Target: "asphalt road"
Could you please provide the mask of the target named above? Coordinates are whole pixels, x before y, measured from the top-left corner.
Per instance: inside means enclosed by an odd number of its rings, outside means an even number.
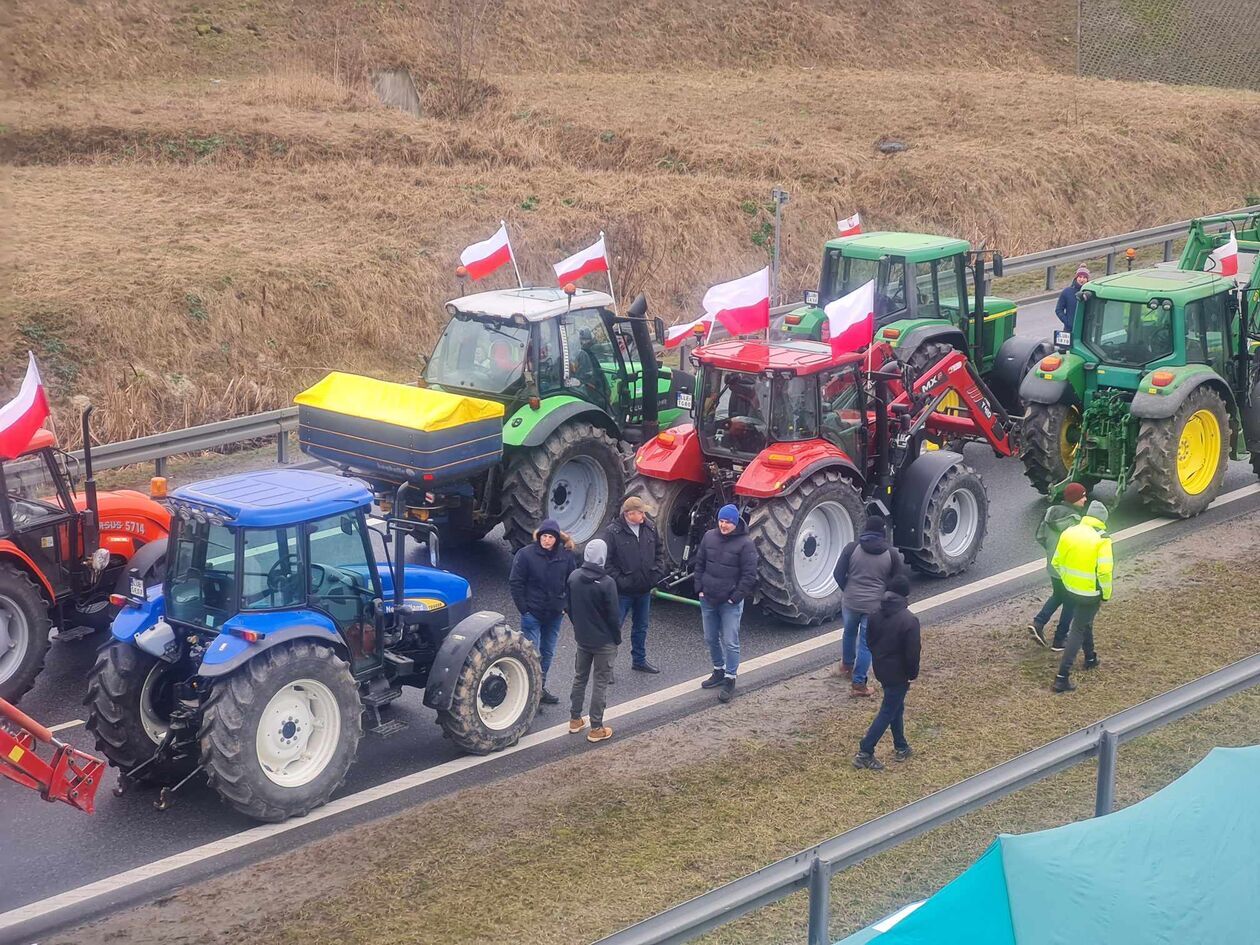
[[[153,794],[142,790],[119,799],[110,794],[116,776],[111,768],[94,816],[86,817],[62,805],[44,804],[34,795],[5,782],[0,789],[0,913],[246,830],[256,825],[221,805],[210,790],[199,784],[182,791],[173,809],[158,814],[152,807]],[[1041,553],[1032,536],[1045,504],[1024,479],[1019,461],[997,459],[982,445],[970,445],[965,453],[984,478],[992,507],[988,535],[976,564],[968,573],[949,580],[916,579],[914,596],[921,598],[966,585],[1038,558]],[[271,838],[177,876],[180,883],[257,858],[457,788],[545,762],[576,747],[562,740],[456,773],[373,804]],[[656,677],[630,671],[628,645],[619,656],[611,704],[625,703],[707,673],[709,660],[700,635],[698,611],[686,605],[654,602],[648,656],[664,671]],[[408,691],[391,712],[409,727],[389,739],[365,738],[341,796],[455,759],[458,753],[441,737],[433,713],[422,706],[420,693]],[[90,641],[54,646],[36,688],[23,699],[22,709],[47,725],[83,720],[84,678],[94,659],[94,645]],[[470,549],[445,552],[443,566],[469,578],[478,608],[514,613],[505,583],[511,557],[506,545],[492,536]],[[812,628],[789,627],[752,612],[745,616],[742,638],[745,661],[834,630],[834,624]],[[925,618],[928,645],[948,635],[950,616],[1034,585],[1040,578],[1034,575],[996,590],[982,590]],[[618,723],[618,735],[631,734],[709,704],[712,694],[696,691],[637,713]],[[1172,524],[1124,547],[1139,547],[1260,506],[1260,495],[1253,495],[1194,520]],[[817,651],[742,678],[747,686],[761,685],[836,656]],[[1020,309],[1020,333],[1047,336],[1055,323],[1051,301]],[[549,687],[562,697],[567,691],[573,659],[571,631],[565,628]],[[1113,532],[1146,519],[1145,511],[1128,496],[1111,518]],[[162,886],[156,881],[93,903],[78,918]],[[1245,464],[1232,463],[1225,484],[1226,493],[1256,481]],[[566,705],[546,708],[535,724],[535,732],[567,719]],[[82,724],[68,726],[59,735],[79,748],[94,749]],[[0,942],[10,940],[0,918]]]

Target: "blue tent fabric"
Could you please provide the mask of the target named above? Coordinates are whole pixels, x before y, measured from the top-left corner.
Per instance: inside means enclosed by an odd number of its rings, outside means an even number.
[[[1260,745],[1251,748],[1217,749],[1177,781],[1135,805],[1109,815],[1027,835],[1001,835],[985,855],[916,910],[883,933],[871,927],[845,939],[841,945],[949,945],[966,942],[978,945],[1204,945],[1260,942]]]

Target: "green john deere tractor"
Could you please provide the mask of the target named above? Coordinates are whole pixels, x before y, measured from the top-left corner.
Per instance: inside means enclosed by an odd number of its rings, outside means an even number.
[[[1238,242],[1240,262],[1238,277],[1207,271],[1211,251],[1226,243],[1229,232],[1206,232],[1205,225],[1222,222],[1220,217],[1196,222],[1178,268],[1143,269],[1101,277],[1082,286],[1072,332],[1056,332],[1056,349],[1028,373],[1019,392],[1028,407],[1022,425],[1021,454],[1027,476],[1040,492],[1056,495],[1067,482],[1117,481],[1120,493],[1131,485],[1155,512],[1186,518],[1204,511],[1221,490],[1229,458],[1249,458],[1260,476],[1260,265],[1255,264],[1260,248],[1260,229],[1254,216],[1229,222]]]
[[[916,374],[936,363],[952,348],[965,352],[1006,409],[1016,413],[1022,412],[1018,399],[1019,384],[1030,367],[1050,350],[1049,340],[1015,337],[1017,310],[1014,300],[986,296],[986,255],[992,256],[992,276],[1002,275],[1002,256],[973,250],[967,241],[949,237],[904,232],[874,232],[829,240],[825,245],[818,292],[805,292],[805,305],[786,315],[783,329],[787,334],[825,341],[827,320],[822,307],[875,279],[877,337],[890,343],[900,359]],[[956,403],[945,402],[941,409],[959,409]]]

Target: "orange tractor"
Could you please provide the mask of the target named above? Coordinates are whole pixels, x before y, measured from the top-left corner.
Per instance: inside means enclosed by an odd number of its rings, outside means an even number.
[[[131,489],[98,493],[91,471],[90,406],[82,415],[85,478],[81,495],[76,488],[78,460],[58,447],[53,433],[39,429],[20,456],[0,463],[0,698],[13,702],[30,689],[44,662],[54,624],[60,641],[77,639],[108,627],[118,609],[110,595],[135,591],[132,582],[138,580],[141,597],[145,586],[159,582],[170,521],[168,511],[155,500]]]

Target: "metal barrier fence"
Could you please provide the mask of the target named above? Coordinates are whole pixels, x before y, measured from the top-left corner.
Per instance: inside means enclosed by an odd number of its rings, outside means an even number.
[[[297,428],[297,407],[288,407],[253,415],[229,419],[186,429],[155,434],[133,440],[95,446],[93,450],[94,467],[101,471],[153,461],[156,475],[165,475],[167,459],[177,455],[214,449],[256,439],[276,437],[277,463],[288,463],[289,451],[288,435]],[[1053,288],[1057,266],[1105,256],[1107,273],[1114,273],[1116,256],[1127,248],[1164,243],[1164,260],[1171,259],[1174,240],[1187,232],[1189,220],[1005,259],[1005,274],[1010,275],[1045,269],[1047,290]],[[782,314],[794,308],[798,302],[775,308],[774,314]],[[1260,212],[1259,205],[1228,212]]]
[[[671,945],[684,942],[805,888],[809,891],[808,945],[832,945],[828,925],[831,878],[834,874],[1011,793],[1096,756],[1098,761],[1095,813],[1103,816],[1113,807],[1117,748],[1122,744],[1241,691],[1260,684],[1260,657],[1259,653],[1028,752],[1009,761],[604,938],[595,945]]]

